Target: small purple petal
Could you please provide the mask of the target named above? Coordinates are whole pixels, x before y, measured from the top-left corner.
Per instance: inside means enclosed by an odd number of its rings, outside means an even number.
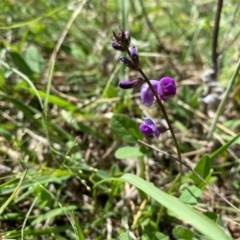
[[[156,137],[159,137],[160,133],[154,122],[149,118],[145,118],[144,120],[147,125],[151,128],[153,132]]]
[[[157,91],[160,97],[163,101],[167,101],[167,97],[174,96],[176,93],[176,87],[174,79],[167,77],[163,77],[165,78],[162,78],[159,82],[157,89]]]
[[[145,104],[146,106],[150,106],[155,103],[155,99],[152,91],[147,84],[143,84],[145,85],[142,85],[141,90],[141,99],[144,105]],[[159,81],[155,80],[150,80],[151,83],[156,90],[157,90],[158,85]]]
[[[137,50],[135,46],[132,46],[130,50],[130,54],[133,61],[138,64],[139,62],[139,58]]]
[[[156,136],[154,137],[159,137],[160,135],[160,133],[158,129],[154,123],[150,118],[146,118],[144,119],[145,123],[143,124],[141,124],[139,128],[142,133],[147,136],[153,134]]]
[[[150,135],[154,134],[153,133],[152,129],[146,124],[144,123],[145,124],[141,124],[139,128],[142,133],[143,134],[147,136]]]

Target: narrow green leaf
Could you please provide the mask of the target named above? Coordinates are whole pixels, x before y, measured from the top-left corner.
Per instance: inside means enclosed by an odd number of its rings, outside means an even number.
[[[219,228],[217,224],[201,213],[197,211],[189,206],[183,203],[175,197],[169,195],[153,185],[152,183],[148,182],[141,178],[137,176],[130,174],[124,174],[120,179],[128,182],[140,189],[146,193],[160,203],[165,207],[176,214],[178,218],[190,224],[203,234],[214,240],[229,240],[230,238],[225,234],[223,230]],[[211,229],[211,231],[208,230]]]
[[[81,228],[78,220],[76,216],[74,214],[74,221],[76,230],[79,240],[85,240],[85,238],[83,234],[83,232]]]
[[[3,69],[0,69],[0,89],[3,89],[5,85],[5,81],[6,83],[4,73],[2,70]]]
[[[27,173],[27,168],[23,173],[23,174],[18,184],[14,190],[9,198],[4,202],[0,208],[0,216],[4,211],[5,209],[10,203],[15,198],[19,192],[23,182],[25,178]]]
[[[143,156],[144,154],[141,152],[139,147],[135,147],[127,146],[125,147],[120,148],[115,152],[115,156],[118,160],[119,159],[134,158]]]
[[[212,164],[214,160],[217,156],[221,154],[225,151],[233,144],[237,141],[240,136],[240,133],[238,134],[224,145],[222,146],[210,155],[210,159],[209,159],[211,164]]]
[[[57,96],[51,95],[49,95],[49,102],[58,106],[69,111],[74,112],[80,112],[80,109],[74,105],[63,99]],[[25,90],[31,94],[36,96],[36,91],[35,91],[32,89],[25,86],[21,86],[21,88]],[[40,99],[45,99],[46,97],[46,93],[42,91],[38,90],[37,89],[38,95],[42,98]]]

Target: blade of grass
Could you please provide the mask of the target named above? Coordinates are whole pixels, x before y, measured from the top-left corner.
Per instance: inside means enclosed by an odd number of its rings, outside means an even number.
[[[39,21],[44,18],[50,17],[51,15],[55,15],[54,14],[59,12],[67,7],[69,3],[68,3],[66,4],[65,4],[56,9],[55,9],[52,11],[46,14],[44,14],[41,16],[34,19],[31,19],[31,20],[19,23],[8,26],[0,26],[0,29],[3,30],[7,30],[17,28],[19,28],[30,25],[31,24],[33,24]]]
[[[128,182],[141,190],[146,193],[168,209],[176,214],[178,218],[189,223],[190,224],[205,235],[214,240],[228,240],[230,239],[218,225],[210,219],[204,215],[198,212],[194,209],[185,204],[176,198],[172,196],[167,194],[156,187],[152,183],[148,182],[141,178],[132,174],[124,174],[120,179]],[[208,230],[211,229],[211,231]]]
[[[27,173],[27,169],[26,169],[23,174],[18,184],[15,189],[11,195],[3,204],[0,208],[0,215],[2,214],[5,209],[16,196],[18,193],[23,182],[25,178]]]
[[[76,232],[79,238],[79,240],[85,240],[85,238],[83,234],[82,230],[79,224],[78,220],[76,216],[74,216],[74,221],[76,229]]]
[[[19,76],[29,84],[29,85],[33,90],[35,94],[38,99],[39,103],[41,107],[42,110],[43,108],[43,104],[40,96],[37,89],[36,88],[30,79],[25,75],[16,69],[11,67],[6,63],[1,60],[0,59],[0,64],[6,68],[6,69],[11,70]]]
[[[50,59],[49,66],[50,66],[48,70],[47,68],[46,75],[48,79],[47,83],[46,96],[44,103],[45,116],[47,119],[47,109],[49,96],[52,83],[52,80],[56,58],[58,52],[69,30],[74,21],[82,9],[84,5],[86,2],[86,0],[84,1],[80,1],[72,15],[65,28],[62,33],[56,46],[55,47]]]
[[[199,231],[210,238],[214,240],[231,240],[218,225],[206,216],[180,201],[180,200],[162,191],[151,183],[135,175],[126,173],[119,178],[108,178],[98,182],[94,186],[94,192],[96,187],[102,183],[106,181],[113,181],[111,180],[128,182],[141,190],[157,201],[161,204],[166,208],[175,214],[180,219],[190,224]],[[211,231],[208,230],[211,229]]]
[[[228,98],[230,92],[233,86],[238,75],[238,73],[240,69],[240,57],[236,67],[235,71],[232,76],[227,87],[227,88],[224,93],[223,98],[220,103],[214,118],[211,124],[209,132],[207,136],[207,138],[211,138],[214,131],[219,118],[222,113]]]
[[[210,155],[210,161],[212,165],[213,160],[219,155],[225,151],[236,141],[237,141],[240,136],[240,133],[238,134],[224,145],[222,146]]]

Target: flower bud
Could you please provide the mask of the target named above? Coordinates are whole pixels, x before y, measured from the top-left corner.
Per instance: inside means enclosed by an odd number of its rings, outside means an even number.
[[[113,35],[115,39],[118,43],[124,43],[125,39],[125,35],[124,31],[120,28],[118,32],[117,33],[113,31]]]
[[[122,56],[121,55],[120,60],[124,65],[125,65],[129,67],[129,68],[136,69],[136,67],[134,63],[130,60],[129,59]]]
[[[116,50],[125,52],[123,51],[125,51],[124,47],[120,44],[116,42],[112,42],[112,47]]]
[[[141,78],[136,78],[138,79],[131,80],[127,80],[119,82],[119,87],[123,89],[130,89],[135,87],[138,86],[138,85],[143,83],[145,81]]]
[[[134,63],[139,64],[139,58],[137,50],[135,46],[132,46],[130,50],[130,54],[132,59]]]

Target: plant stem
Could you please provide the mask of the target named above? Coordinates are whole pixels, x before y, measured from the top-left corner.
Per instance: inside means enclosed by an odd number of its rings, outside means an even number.
[[[212,66],[214,70],[215,79],[217,79],[218,71],[218,51],[217,53],[218,41],[219,25],[220,23],[221,13],[223,2],[223,0],[218,0],[217,6],[217,10],[215,18],[215,20],[213,32],[212,49]]]

